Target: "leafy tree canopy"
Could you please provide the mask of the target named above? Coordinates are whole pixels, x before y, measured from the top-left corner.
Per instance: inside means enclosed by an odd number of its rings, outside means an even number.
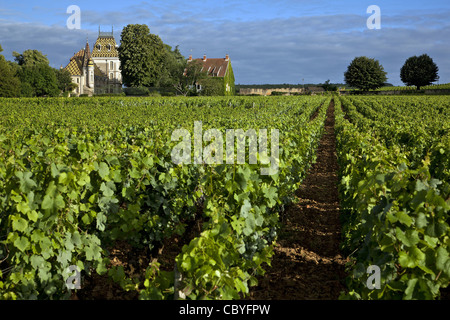
[[[161,68],[167,55],[167,52],[162,41],[159,36],[150,33],[148,25],[130,24],[123,29],[121,36],[121,44],[118,50],[121,63],[121,67],[123,83],[128,87],[139,87],[143,86],[150,87],[158,85],[163,69]]]
[[[439,71],[438,66],[434,63],[433,59],[426,54],[419,56],[414,56],[407,59],[405,63],[401,69],[400,76],[403,83],[408,86],[416,86],[419,91],[422,86],[426,86],[431,84],[439,79],[438,72]]]
[[[37,50],[33,50],[29,49],[30,50],[26,50],[21,54],[20,54],[14,51],[13,56],[15,57],[15,61],[21,66],[34,66],[42,64],[47,65],[49,65],[49,61],[47,57]]]
[[[77,86],[76,84],[72,82],[72,78],[71,77],[70,72],[65,69],[61,69],[57,70],[55,68],[55,72],[57,83],[58,89],[63,92],[69,92],[75,89]]]
[[[325,83],[320,85],[325,91],[336,91],[337,89],[337,85],[333,84],[331,84],[329,78]]]
[[[170,45],[164,44],[166,54],[163,65],[163,70],[159,82],[159,86],[164,87],[169,87],[174,88],[178,83],[182,74],[183,74],[186,67],[187,61],[184,56],[180,52],[177,45],[173,51]]]
[[[344,74],[346,84],[352,87],[357,88],[361,90],[371,90],[376,89],[383,86],[383,85],[387,80],[386,73],[383,67],[378,60],[362,56],[354,59],[348,67],[347,71]]]
[[[0,55],[0,97],[15,97],[20,95],[20,83],[19,79],[15,75],[15,71],[6,60],[3,55]],[[0,52],[4,51],[3,50],[0,44]]]
[[[22,96],[35,96],[39,97],[44,96],[58,96],[60,92],[58,88],[58,84],[56,76],[54,69],[47,65],[44,64],[23,66],[19,72],[19,77],[22,83]]]

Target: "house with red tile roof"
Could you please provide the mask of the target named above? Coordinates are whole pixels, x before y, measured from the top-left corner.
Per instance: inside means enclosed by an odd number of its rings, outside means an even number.
[[[193,59],[191,55],[187,61],[189,63],[195,62],[201,65],[201,72],[206,72],[208,78],[201,80],[197,84],[197,91],[208,91],[212,95],[235,95],[235,79],[229,55],[228,54],[223,58],[207,58],[205,54],[203,58]]]

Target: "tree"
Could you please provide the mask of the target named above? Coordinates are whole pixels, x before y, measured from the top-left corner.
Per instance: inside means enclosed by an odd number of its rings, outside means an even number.
[[[348,67],[347,71],[344,73],[345,81],[349,86],[357,88],[361,90],[370,90],[376,89],[383,86],[383,84],[387,81],[386,74],[382,65],[377,60],[363,56],[355,58]]]
[[[78,88],[77,84],[73,83],[72,80],[70,72],[65,69],[54,69],[55,74],[56,76],[58,89],[62,92],[69,92],[73,91],[77,86]]]
[[[49,65],[49,61],[47,57],[37,50],[33,50],[29,49],[30,50],[26,50],[21,54],[20,54],[14,51],[13,56],[15,57],[15,61],[21,66],[34,66],[42,64],[47,65]]]
[[[121,36],[121,44],[118,50],[121,63],[121,67],[123,83],[128,87],[139,87],[144,86],[149,87],[157,85],[160,79],[162,72],[161,64],[163,64],[166,53],[164,45],[159,36],[151,34],[148,25],[127,25],[123,30]]]
[[[20,96],[20,81],[15,75],[14,69],[10,65],[6,60],[3,55],[0,55],[0,97],[15,97]],[[0,52],[4,51],[3,50],[0,44]]]
[[[39,97],[46,96],[59,96],[60,92],[57,81],[56,75],[54,69],[47,65],[43,64],[34,65],[22,66],[22,67],[19,73],[19,77],[22,83],[22,96],[35,96]]]
[[[162,68],[162,71],[159,82],[159,86],[169,88],[174,88],[178,83],[181,75],[183,74],[186,67],[186,59],[182,56],[177,45],[173,51],[169,45],[165,44],[164,46],[165,48],[166,54]]]
[[[439,71],[438,66],[434,63],[433,59],[426,54],[419,56],[420,57],[415,56],[408,58],[405,63],[401,69],[400,76],[403,83],[408,86],[416,86],[418,91],[422,86],[426,86],[431,84],[439,79],[438,72]]]
[[[186,96],[193,93],[197,95],[197,91],[195,88],[196,84],[207,78],[207,71],[202,71],[203,65],[198,61],[194,60],[191,62],[187,63],[187,60],[185,63],[185,67],[183,72],[179,73],[178,78],[174,85],[177,92],[181,94]]]
[[[201,83],[202,89],[201,94],[205,96],[223,96],[224,94],[224,84],[223,78],[211,77],[207,77],[204,79],[200,80],[200,85]]]
[[[330,84],[330,80],[328,79],[325,83],[320,85],[325,91],[335,91],[337,90],[337,86],[333,84]]]
[[[21,95],[26,97],[43,96],[57,96],[61,93],[58,87],[58,81],[55,73],[55,69],[49,66],[49,61],[46,56],[39,51],[29,49],[20,54],[16,52],[12,52],[16,62],[15,66],[16,72],[21,82]]]

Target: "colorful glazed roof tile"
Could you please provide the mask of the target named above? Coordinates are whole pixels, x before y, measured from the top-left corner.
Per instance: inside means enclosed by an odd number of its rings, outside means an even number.
[[[89,60],[91,60],[91,56],[89,44],[87,41],[86,46],[84,52],[83,60],[82,63],[82,67],[88,66],[89,64]]]
[[[99,35],[95,44],[92,53],[92,58],[111,57],[118,57],[117,45],[115,39],[113,35],[113,32],[99,32]]]
[[[82,71],[85,65],[94,66],[94,76],[103,77],[108,77],[101,70],[93,61],[90,54],[89,49],[89,45],[87,43],[86,47],[88,50],[82,49],[76,53],[74,55],[70,60],[69,64],[64,68],[69,71],[72,76],[79,76],[83,74]]]
[[[82,62],[84,55],[84,49],[81,49],[81,50],[74,54],[75,55],[71,58],[69,63],[64,69],[68,70],[72,76],[81,75],[82,75]]]

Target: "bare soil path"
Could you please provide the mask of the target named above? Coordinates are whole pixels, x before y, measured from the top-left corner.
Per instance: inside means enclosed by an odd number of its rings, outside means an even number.
[[[341,228],[339,217],[340,213],[338,191],[338,165],[336,155],[336,146],[334,130],[334,103],[333,100],[328,108],[324,134],[318,147],[317,162],[313,165],[296,195],[298,202],[290,206],[285,213],[283,226],[279,236],[272,261],[272,265],[264,277],[260,279],[258,286],[251,289],[250,299],[267,300],[336,300],[345,288],[344,283],[345,273],[344,266],[347,260],[341,254],[339,249]]]

